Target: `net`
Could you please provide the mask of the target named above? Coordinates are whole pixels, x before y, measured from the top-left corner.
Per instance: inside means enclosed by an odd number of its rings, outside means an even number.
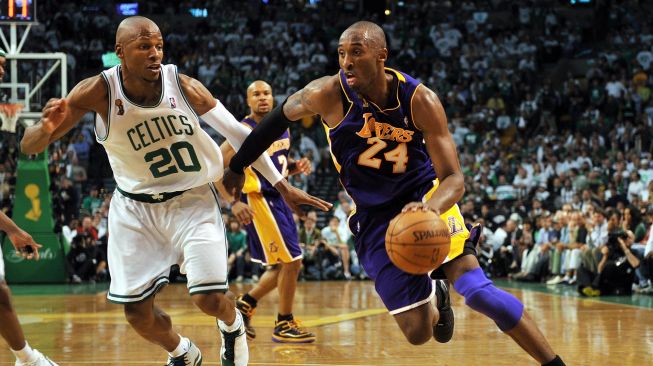
[[[23,108],[23,104],[0,104],[0,120],[1,122],[0,127],[0,131],[3,131],[11,133],[15,133],[20,112]]]

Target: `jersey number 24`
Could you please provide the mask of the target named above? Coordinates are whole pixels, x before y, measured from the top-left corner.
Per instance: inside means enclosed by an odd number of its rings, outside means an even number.
[[[367,139],[367,144],[372,145],[359,155],[358,162],[359,165],[365,166],[377,169],[380,169],[382,163],[382,159],[374,157],[389,145],[384,141],[377,137],[372,137]],[[383,155],[386,161],[393,163],[393,173],[399,174],[406,171],[408,160],[407,148],[406,143],[399,143],[396,148],[385,153]]]

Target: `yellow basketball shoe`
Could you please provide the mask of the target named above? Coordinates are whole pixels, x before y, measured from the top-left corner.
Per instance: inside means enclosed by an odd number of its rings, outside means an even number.
[[[275,326],[272,337],[272,341],[279,343],[310,343],[315,342],[316,338],[315,334],[307,331],[302,328],[297,320],[293,319],[287,320],[275,321]]]
[[[254,328],[251,324],[251,319],[255,313],[256,308],[243,299],[243,294],[236,299],[236,308],[238,309],[242,316],[243,321],[245,326],[246,334],[248,339],[252,340],[256,337],[256,333]]]

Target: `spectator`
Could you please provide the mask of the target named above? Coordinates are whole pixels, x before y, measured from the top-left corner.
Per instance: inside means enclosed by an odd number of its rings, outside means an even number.
[[[327,227],[323,228],[321,233],[328,246],[336,249],[333,253],[338,255],[341,259],[344,272],[343,274],[346,280],[350,280],[352,277],[350,270],[350,256],[349,246],[347,243],[350,235],[348,231],[344,229],[340,226],[340,221],[335,215],[329,219],[329,223]]]
[[[607,244],[601,247],[601,260],[598,265],[597,272],[593,273],[582,266],[579,270],[579,290],[581,294],[588,296],[611,295],[630,295],[632,292],[632,287],[635,276],[635,269],[640,266],[640,260],[630,249],[634,241],[634,234],[630,231],[626,232],[620,231],[616,231],[611,233],[608,239]]]

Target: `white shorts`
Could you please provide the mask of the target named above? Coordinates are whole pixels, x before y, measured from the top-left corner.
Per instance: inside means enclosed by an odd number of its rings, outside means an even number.
[[[169,282],[168,276],[172,265],[179,264],[181,272],[187,274],[189,294],[216,292],[226,292],[228,288],[227,277],[227,247],[225,229],[217,199],[217,193],[212,185],[204,185],[192,189],[161,203],[146,203],[131,199],[116,191],[111,201],[108,219],[108,261],[111,277],[108,300],[115,303],[131,303],[141,301],[155,294],[163,286]]]

